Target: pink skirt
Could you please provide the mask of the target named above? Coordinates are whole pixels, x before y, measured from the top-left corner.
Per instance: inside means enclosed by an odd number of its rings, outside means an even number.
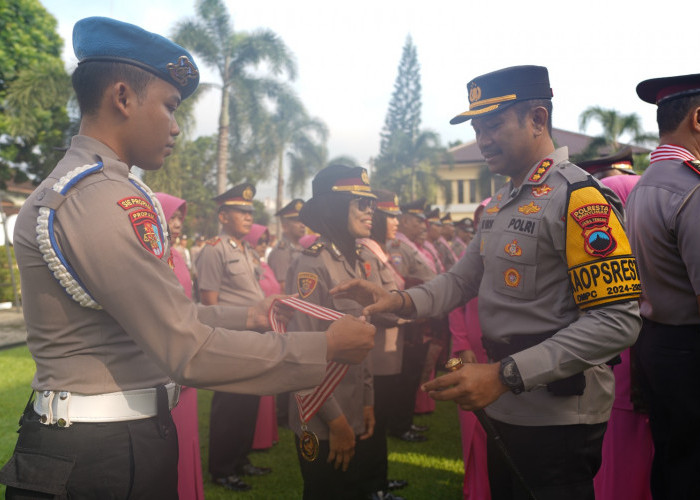
[[[179,447],[178,476],[178,494],[180,500],[204,500],[204,494],[200,450],[197,405],[197,390],[189,387],[182,387],[178,405],[171,412],[177,430]]]
[[[276,411],[275,397],[269,396],[262,396],[260,400],[252,449],[259,450],[263,450],[272,447],[274,443],[279,442]]]

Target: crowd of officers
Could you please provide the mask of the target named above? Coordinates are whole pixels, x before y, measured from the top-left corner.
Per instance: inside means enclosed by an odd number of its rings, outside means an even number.
[[[147,170],[160,169],[180,130],[173,113],[199,84],[199,72],[191,53],[163,37],[112,19],[95,17],[77,22],[72,42],[79,63],[72,77],[82,115],[81,126],[64,158],[28,199],[17,218],[14,242],[21,276],[28,345],[36,365],[32,395],[22,415],[16,451],[0,473],[8,498],[177,498],[178,437],[170,410],[178,403],[179,384],[213,390],[210,472],[215,483],[231,490],[249,489],[241,476],[270,473],[247,460],[259,395],[288,393],[286,423],[295,433],[305,499],[390,499],[407,481],[388,478],[386,434],[411,442],[425,441],[424,430],[412,423],[414,411],[430,411],[434,400],[453,400],[477,417],[487,433],[489,494],[492,499],[590,499],[596,496],[593,479],[600,467],[619,367],[635,365],[655,447],[649,482],[654,500],[700,498],[700,390],[694,379],[700,360],[700,274],[695,204],[700,204],[700,75],[650,79],[638,84],[639,98],[658,107],[660,145],[651,155],[651,166],[630,192],[597,179],[569,161],[567,147],[556,148],[552,138],[552,92],[546,67],[515,66],[479,76],[468,82],[469,109],[450,120],[453,125],[470,121],[489,169],[510,179],[485,204],[477,225],[467,218],[455,223],[422,200],[400,202],[394,193],[372,187],[365,168],[331,164],[314,176],[310,200],[294,200],[279,212],[284,234],[267,258],[280,290],[297,297],[281,305],[263,292],[261,258],[244,239],[253,227],[254,186],[243,183],[216,197],[221,234],[205,243],[193,260],[200,301],[189,300],[175,274],[167,221],[157,197],[130,169],[135,165]],[[466,356],[449,363],[450,373],[434,376],[450,353],[448,314],[476,299],[487,363]],[[617,437],[626,429],[621,416],[609,425]],[[617,473],[612,476],[623,485],[637,476]],[[318,237],[304,244],[307,232]]]

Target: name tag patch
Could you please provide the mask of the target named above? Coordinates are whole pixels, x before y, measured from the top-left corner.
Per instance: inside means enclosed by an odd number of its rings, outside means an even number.
[[[532,220],[528,220],[514,217],[508,222],[507,230],[517,232],[519,232],[532,235],[536,234],[537,221]]]

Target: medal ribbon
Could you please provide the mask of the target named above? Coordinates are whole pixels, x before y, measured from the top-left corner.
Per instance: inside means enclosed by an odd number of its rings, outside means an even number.
[[[306,424],[316,413],[338,385],[348,370],[349,365],[330,361],[327,365],[325,374],[321,384],[312,390],[294,393],[302,425]],[[276,299],[273,303],[268,314],[273,331],[280,333],[286,333],[286,326],[277,317],[274,306],[278,303],[285,305],[293,309],[318,319],[332,321],[341,318],[344,314],[328,308],[307,302],[294,297],[282,299]]]

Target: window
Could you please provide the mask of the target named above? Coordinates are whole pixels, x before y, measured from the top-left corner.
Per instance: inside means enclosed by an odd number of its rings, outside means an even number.
[[[464,202],[464,181],[462,180],[458,180],[457,183],[457,200],[459,204],[463,204]]]
[[[477,196],[478,194],[477,181],[476,179],[470,179],[469,182],[469,202],[472,203],[477,203],[478,201]]]

